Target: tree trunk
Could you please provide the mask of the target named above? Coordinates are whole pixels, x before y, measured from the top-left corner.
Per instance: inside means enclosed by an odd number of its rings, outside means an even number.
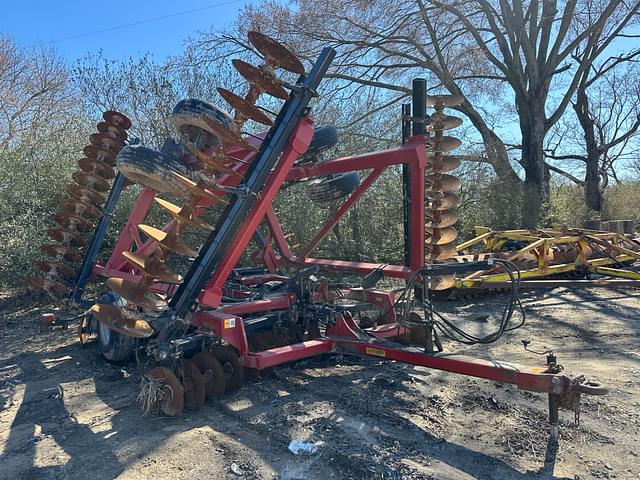
[[[543,203],[548,202],[550,197],[549,176],[545,165],[544,148],[545,126],[544,104],[539,102],[528,105],[518,101],[522,139],[522,156],[521,163],[525,173],[522,210],[522,220],[524,228],[535,228],[539,226]]]
[[[584,132],[586,155],[586,162],[585,181],[584,186],[586,203],[589,210],[601,214],[603,205],[603,199],[601,187],[599,166],[600,160],[600,151],[597,145],[594,120],[589,114],[589,99],[584,88],[577,89],[576,101],[573,107],[579,122]]]

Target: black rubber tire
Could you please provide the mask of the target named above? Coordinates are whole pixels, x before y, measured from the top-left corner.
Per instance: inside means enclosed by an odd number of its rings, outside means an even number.
[[[196,99],[185,99],[177,103],[172,113],[171,119],[174,126],[180,135],[185,137],[198,148],[206,148],[218,145],[219,143],[217,136],[210,129],[204,119],[206,118],[227,128],[231,126],[233,120],[229,113],[204,101]]]
[[[158,193],[163,193],[176,194],[182,196],[188,195],[188,191],[178,181],[171,172],[187,175],[185,167],[180,163],[175,160],[147,147],[137,145],[124,147],[119,153],[116,160],[118,170],[128,179],[145,187],[149,188]]]
[[[97,336],[96,340],[100,354],[109,362],[116,364],[123,364],[127,362],[133,353],[136,343],[136,339],[111,330],[98,321],[96,326]],[[100,303],[106,304],[117,305],[119,299],[115,294],[111,292],[100,298]]]
[[[334,126],[328,125],[324,125],[314,129],[314,133],[310,144],[306,152],[303,157],[315,156],[322,152],[331,148],[337,144],[339,140],[338,130]]]
[[[244,369],[239,360],[238,354],[231,347],[218,345],[212,347],[211,351],[221,364],[225,373],[225,392],[231,392],[239,390],[241,388],[244,378]]]
[[[313,201],[319,203],[329,202],[335,200],[345,197],[352,193],[360,184],[360,179],[357,173],[353,172],[345,172],[347,173],[337,174],[319,178],[309,182],[308,187],[309,198]]]

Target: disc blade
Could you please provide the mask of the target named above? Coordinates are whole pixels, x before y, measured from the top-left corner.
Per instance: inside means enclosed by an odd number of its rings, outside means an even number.
[[[431,122],[426,127],[427,131],[439,131],[453,129],[458,127],[462,125],[463,120],[460,118],[437,113],[431,116]]]
[[[75,251],[65,247],[61,245],[56,245],[46,244],[41,246],[41,251],[46,255],[53,258],[60,259],[64,259],[71,262],[75,263],[79,263],[82,259],[79,253]]]
[[[453,242],[457,237],[458,233],[456,229],[452,227],[446,227],[442,228],[425,228],[425,233],[426,237],[425,244],[438,245],[447,244]]]
[[[142,232],[154,240],[157,241],[160,246],[166,250],[173,252],[186,257],[196,257],[198,252],[188,247],[178,238],[170,236],[165,232],[145,224],[139,224],[138,227]]]
[[[176,172],[172,172],[172,174],[180,184],[194,196],[200,198],[207,198],[214,201],[219,201],[220,197],[209,190],[202,187],[188,178],[181,175]]]
[[[160,382],[162,390],[160,397],[151,405],[151,409],[155,411],[159,411],[167,416],[174,417],[181,415],[184,407],[184,396],[182,387],[176,376],[167,367],[156,367],[144,375],[144,376],[153,381]]]
[[[225,378],[224,371],[220,363],[216,358],[214,354],[210,352],[200,352],[193,356],[191,360],[199,369],[203,376],[205,383],[205,389],[208,398],[218,398],[223,396],[225,391]]]
[[[227,103],[246,118],[253,120],[268,126],[272,126],[273,122],[269,117],[254,105],[243,98],[224,88],[218,87],[217,91]]]
[[[73,279],[76,273],[75,269],[74,269],[69,266],[59,262],[55,262],[44,260],[37,260],[33,262],[34,267],[44,272],[59,276],[64,278]]]
[[[136,283],[118,278],[110,278],[104,283],[115,293],[126,300],[133,305],[154,311],[163,311],[168,307],[167,302],[158,294],[143,287],[141,287]]]
[[[118,126],[111,123],[105,121],[97,124],[97,130],[101,133],[106,134],[119,141],[124,142],[127,138],[127,134],[126,130]]]
[[[109,183],[102,178],[94,174],[81,171],[76,171],[72,176],[77,183],[82,186],[87,187],[99,192],[107,192],[110,188]]]
[[[156,257],[146,257],[133,252],[122,252],[123,256],[138,269],[154,277],[154,279],[167,283],[176,284],[182,283],[182,277],[163,264],[161,260]]]
[[[427,198],[426,209],[431,211],[440,210],[450,209],[455,208],[458,204],[458,197],[456,194],[448,192],[444,193],[433,193],[429,192],[430,194]]]
[[[267,93],[277,98],[285,100],[289,100],[289,95],[283,87],[278,82],[274,76],[264,70],[249,64],[248,63],[238,59],[233,59],[232,63],[236,69],[250,84],[255,86],[262,91]]]
[[[304,67],[296,55],[283,45],[271,38],[257,31],[249,31],[248,38],[251,43],[265,58],[269,62],[293,73],[304,74]]]
[[[66,190],[69,195],[77,199],[86,203],[92,203],[95,205],[103,205],[105,201],[105,196],[93,189],[86,187],[74,183],[67,186]]]
[[[81,170],[88,173],[94,174],[102,178],[107,179],[111,179],[115,177],[115,172],[113,168],[106,163],[99,160],[87,158],[84,158],[80,160],[79,159],[78,164]]]
[[[457,213],[451,210],[445,210],[441,211],[429,212],[425,214],[425,228],[443,228],[452,226],[458,221],[458,217]]]
[[[90,219],[94,219],[100,216],[101,213],[99,209],[87,203],[78,200],[72,199],[66,199],[61,202],[60,207],[63,212],[81,217],[85,217]]]
[[[125,130],[131,129],[131,122],[128,117],[121,113],[116,111],[107,111],[103,113],[103,118],[106,122],[117,126]]]
[[[54,215],[54,221],[60,225],[66,227],[71,230],[76,230],[80,231],[85,232],[92,230],[92,224],[86,220],[78,216],[63,212]]]
[[[429,147],[429,153],[431,154],[445,152],[456,149],[462,145],[462,141],[457,138],[449,136],[442,136],[441,138],[433,137],[429,137],[427,140],[427,144]]]
[[[55,228],[50,228],[52,229],[48,229],[48,236],[54,240],[67,247],[83,247],[87,245],[87,241],[81,236],[76,232],[68,230]]]
[[[427,107],[451,107],[459,105],[465,101],[463,97],[456,95],[438,95],[434,96],[427,96]]]
[[[206,393],[205,383],[204,378],[198,367],[191,361],[183,359],[181,362],[181,374],[183,382],[184,392],[184,404],[187,409],[194,410],[200,410],[204,404]]]
[[[54,297],[58,297],[66,295],[70,292],[69,288],[61,283],[54,280],[50,278],[45,278],[34,276],[30,276],[25,278],[29,283],[45,291]]]
[[[209,231],[213,231],[215,227],[208,224],[199,219],[192,216],[193,215],[185,216],[183,213],[183,209],[178,206],[159,197],[155,197],[154,200],[157,203],[179,223],[184,223],[199,227]]]
[[[90,309],[94,317],[101,323],[110,329],[124,335],[136,338],[147,338],[153,335],[154,331],[146,320],[137,318],[133,318],[126,315],[118,308],[112,305],[106,304],[94,304]]]
[[[110,152],[116,153],[124,147],[124,143],[120,140],[109,135],[105,133],[95,133],[90,135],[90,140],[91,144]]]
[[[439,155],[437,156],[433,156],[429,157],[428,162],[433,171],[440,173],[445,173],[457,169],[461,164],[460,159],[450,156]]]
[[[89,158],[97,160],[103,162],[112,167],[116,166],[116,153],[110,151],[106,149],[93,145],[87,145],[83,150],[84,154]]]
[[[450,244],[436,245],[429,246],[430,250],[425,257],[432,262],[448,260],[455,256],[457,252],[454,244]]]
[[[222,144],[228,147],[231,146],[236,146],[253,151],[257,151],[257,148],[249,144],[241,137],[226,127],[215,122],[210,119],[205,117],[204,120],[210,130],[212,130],[219,139]]]
[[[427,190],[427,194],[430,195],[429,190],[439,192],[447,192],[459,189],[461,185],[460,180],[456,177],[451,175],[445,174],[435,173],[437,174],[430,174],[425,176],[425,187]]]

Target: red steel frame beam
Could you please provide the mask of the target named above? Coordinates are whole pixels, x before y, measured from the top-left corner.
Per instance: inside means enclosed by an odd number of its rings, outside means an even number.
[[[303,248],[302,252],[298,258],[291,251],[274,211],[270,208],[267,213],[267,222],[278,250],[288,262],[293,263],[312,265],[367,274],[376,269],[381,269],[385,276],[408,279],[414,271],[424,265],[424,173],[427,162],[427,155],[423,136],[411,137],[406,144],[400,147],[373,153],[336,159],[308,166],[292,167],[286,180],[296,180],[352,171],[373,170],[365,180],[324,224],[311,242]],[[400,265],[385,265],[363,262],[341,261],[308,257],[313,250],[327,235],[340,219],[373,183],[386,168],[407,163],[409,167],[413,200],[410,206],[410,223],[412,227],[410,234],[411,253],[410,266]]]
[[[385,336],[384,332],[377,336],[370,336],[376,329],[361,330],[349,315],[340,315],[333,327],[327,329],[325,337],[320,338],[258,352],[249,351],[244,324],[241,318],[221,309],[215,311],[199,312],[194,315],[193,325],[200,327],[202,332],[221,337],[239,351],[243,366],[261,369],[325,353],[336,352],[356,354],[401,362],[515,385],[520,389],[536,392],[543,392],[562,395],[570,388],[571,379],[563,374],[550,372],[550,367],[546,365],[527,367],[495,360],[485,360],[456,354],[426,354],[413,347],[405,347],[380,340]],[[384,325],[385,330],[401,328],[395,324]],[[264,311],[264,307],[257,304],[249,309]],[[275,302],[282,307],[287,301],[283,298]]]

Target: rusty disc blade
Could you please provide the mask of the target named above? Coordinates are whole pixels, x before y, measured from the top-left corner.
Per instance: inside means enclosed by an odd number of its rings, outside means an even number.
[[[116,153],[124,147],[124,143],[118,139],[113,137],[108,134],[102,133],[94,133],[90,135],[90,143],[102,149],[104,149],[110,152]]]
[[[94,304],[91,308],[91,312],[98,321],[108,327],[108,328],[124,335],[136,338],[147,338],[153,335],[154,331],[147,321],[143,319],[129,317],[118,308],[112,305],[106,304]]]
[[[246,118],[248,118],[265,125],[269,126],[273,126],[273,121],[264,113],[254,105],[243,98],[224,88],[218,87],[217,90],[224,100],[232,106],[236,111],[241,113]]]
[[[461,159],[451,156],[438,155],[429,157],[428,162],[431,168],[436,172],[441,173],[445,173],[457,169],[461,164]]]
[[[202,228],[209,231],[213,231],[215,227],[211,225],[207,224],[201,220],[190,215],[183,214],[183,209],[180,207],[159,197],[155,197],[154,200],[157,203],[175,219],[179,223],[188,224]]]
[[[80,235],[76,232],[68,230],[56,228],[52,228],[47,230],[48,236],[54,240],[67,247],[83,247],[87,245],[87,241]]]
[[[179,238],[169,235],[165,232],[145,224],[139,224],[138,227],[142,232],[157,242],[164,249],[186,257],[196,257],[198,252],[185,245]]]
[[[50,273],[64,278],[74,279],[76,273],[75,269],[74,269],[69,266],[62,263],[49,261],[45,260],[38,260],[33,262],[34,267],[46,273]]]
[[[160,398],[152,408],[162,413],[167,416],[176,417],[181,415],[184,407],[184,398],[183,389],[177,377],[167,367],[156,367],[144,375],[146,377],[162,383],[162,394]]]
[[[454,244],[450,244],[436,245],[431,245],[430,250],[427,254],[427,257],[431,262],[448,260],[454,257],[457,252]]]
[[[101,213],[99,209],[90,204],[78,200],[72,199],[66,199],[61,202],[60,207],[62,211],[69,214],[92,219],[99,217]]]
[[[99,192],[107,192],[110,188],[108,182],[102,178],[94,174],[81,171],[76,171],[72,176],[75,181],[80,185],[90,188]]]
[[[427,194],[430,196],[429,190],[440,192],[446,192],[455,190],[459,189],[461,185],[460,180],[456,177],[451,175],[445,174],[436,173],[436,174],[425,175],[425,186],[427,190]]]
[[[114,138],[123,143],[127,138],[127,134],[126,130],[118,126],[111,123],[105,121],[97,124],[97,129],[99,133],[106,134]]]
[[[66,227],[71,230],[77,230],[83,232],[87,232],[92,230],[92,224],[88,221],[78,216],[63,212],[54,215],[54,221],[60,225]]]
[[[131,128],[131,122],[128,117],[121,113],[116,111],[107,111],[103,113],[103,118],[106,122],[117,126],[125,130]]]
[[[427,197],[426,210],[443,210],[455,208],[458,204],[458,197],[456,194],[448,192],[442,193],[429,192],[429,196]]]
[[[305,73],[304,67],[296,55],[283,45],[271,38],[257,31],[249,31],[248,38],[251,43],[265,58],[269,62],[293,73],[301,74]]]
[[[463,121],[461,118],[457,117],[440,114],[437,113],[431,116],[431,122],[426,127],[427,131],[440,131],[452,129],[456,128],[462,125]]]
[[[277,98],[285,100],[289,100],[289,95],[285,89],[281,86],[273,75],[260,68],[254,66],[238,59],[233,59],[232,63],[236,69],[250,84],[255,86],[262,91],[267,93]]]
[[[225,391],[225,376],[222,366],[213,353],[209,352],[199,352],[190,360],[198,367],[204,378],[206,394],[208,398],[212,399],[222,397]]]
[[[209,127],[219,139],[221,143],[227,146],[237,146],[248,150],[255,151],[258,149],[248,143],[241,137],[226,127],[215,122],[208,118],[204,118],[204,120]]]
[[[91,188],[85,187],[74,183],[67,186],[66,190],[72,197],[77,199],[86,203],[92,203],[95,205],[100,205],[104,204],[105,200],[105,196],[99,192]]]
[[[427,144],[429,147],[429,153],[431,154],[445,152],[456,149],[462,145],[462,141],[457,138],[449,136],[443,136],[439,138],[435,137],[429,137],[427,140]]]
[[[458,233],[456,229],[452,227],[445,227],[443,228],[425,228],[425,233],[426,237],[425,244],[436,245],[448,244],[454,241],[457,237]]]
[[[117,153],[112,152],[106,149],[101,148],[95,145],[88,145],[83,149],[83,153],[89,158],[97,160],[103,162],[112,167],[116,166],[116,157]]]
[[[452,276],[438,276],[429,278],[427,285],[430,290],[439,291],[446,290],[455,287],[455,278]]]
[[[132,264],[137,268],[158,280],[166,283],[177,284],[182,283],[182,276],[174,272],[157,257],[146,257],[133,252],[122,252],[122,255]]]
[[[105,179],[111,179],[115,177],[115,172],[113,168],[106,163],[99,160],[87,158],[84,158],[80,160],[79,159],[78,164],[79,168],[85,172],[94,174]]]
[[[187,409],[194,410],[200,410],[204,404],[206,394],[205,381],[203,376],[198,367],[193,362],[183,359],[181,363],[181,373],[184,391],[184,405]]]
[[[204,164],[209,175],[211,175],[211,171],[218,173],[226,173],[239,178],[243,178],[243,175],[225,164],[226,157],[218,151],[210,155],[187,143],[185,145],[191,154],[198,160]]]
[[[60,259],[64,259],[71,262],[76,263],[80,262],[82,258],[79,253],[75,251],[60,245],[45,244],[41,246],[41,251],[46,255],[53,258]]]
[[[54,297],[58,297],[66,295],[70,293],[70,289],[66,286],[61,283],[54,280],[50,278],[45,278],[34,276],[30,276],[25,278],[29,283],[45,291]]]
[[[456,95],[438,95],[434,96],[427,96],[427,107],[451,107],[459,105],[465,101],[463,97]]]
[[[196,183],[189,179],[181,175],[176,172],[171,172],[172,174],[179,182],[184,188],[191,192],[192,195],[198,198],[207,198],[214,201],[219,201],[220,197],[207,189],[200,186]]]
[[[126,300],[133,305],[154,311],[164,311],[167,307],[167,302],[158,294],[134,283],[120,278],[108,278],[105,283],[112,291]]]
[[[425,224],[425,228],[443,228],[453,226],[458,220],[458,216],[456,212],[451,210],[441,210],[443,211],[426,212],[425,214],[426,220]]]

